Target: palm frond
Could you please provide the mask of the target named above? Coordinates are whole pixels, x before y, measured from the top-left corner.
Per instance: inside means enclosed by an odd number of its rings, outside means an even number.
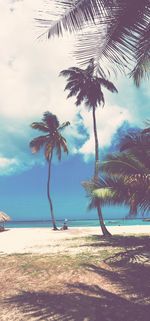
[[[141,131],[133,135],[128,135],[121,141],[121,145],[120,150],[123,151],[130,151],[135,157],[139,161],[146,167],[150,170],[150,134],[149,136],[148,132],[141,132]]]
[[[146,120],[145,123],[146,128],[142,131],[143,134],[147,134],[150,135],[150,120]]]
[[[110,199],[114,197],[115,193],[113,190],[108,187],[103,188],[97,189],[93,191],[93,196],[97,197],[101,199],[106,199],[104,200]]]
[[[109,176],[105,177],[105,180],[100,179],[96,184],[97,185],[91,185],[87,184],[86,187],[87,194],[90,199],[90,207],[93,208],[95,201],[99,201],[101,205],[108,205],[129,204],[128,186],[125,184],[125,180],[121,175],[120,177],[116,176]]]
[[[67,153],[68,155],[68,149],[67,145],[66,140],[65,138],[61,136],[60,143],[61,148],[63,149],[64,153]]]
[[[59,122],[57,116],[48,111],[43,114],[43,119],[42,119],[44,123],[45,123],[48,128],[50,133],[52,133],[59,128]]]
[[[141,36],[139,39],[138,46],[136,47],[135,54],[136,63],[133,70],[131,71],[130,76],[131,77],[132,77],[137,87],[139,87],[140,84],[142,79],[145,78],[149,78],[150,72],[150,43],[149,39],[150,31],[150,24],[149,20],[150,12],[149,7],[145,18],[146,19],[147,17],[147,23],[145,29],[141,34]],[[148,17],[148,13],[149,11],[149,15]]]
[[[75,55],[80,62],[88,63],[89,59],[94,58],[98,65],[100,60],[102,67],[104,61],[106,69],[109,64],[112,71],[116,71],[118,69],[122,71],[127,70],[127,72],[132,71],[130,74],[134,79],[136,84],[139,85],[141,78],[149,75],[149,32],[150,26],[149,22],[150,12],[149,0],[126,0],[122,1],[118,0],[55,0],[58,11],[58,20],[53,22],[48,19],[37,19],[41,25],[45,26],[48,28],[46,32],[49,38],[56,35],[59,36],[64,34],[64,31],[75,32],[82,30],[82,33],[79,33],[79,39]],[[53,14],[48,8],[47,13]]]
[[[101,86],[103,86],[107,89],[113,93],[115,92],[118,93],[118,91],[112,82],[108,81],[108,80],[103,78],[99,78],[99,82]]]
[[[112,10],[111,19],[107,23],[102,25],[101,21],[98,16],[95,26],[91,25],[89,30],[85,28],[82,33],[80,33],[78,37],[77,48],[75,52],[75,56],[79,62],[83,64],[88,62],[92,57],[97,63],[97,65],[101,64],[105,69],[109,71],[113,70],[115,72],[119,70],[125,72],[125,71],[129,72],[131,70],[130,76],[134,78],[136,84],[139,85],[141,78],[148,77],[150,71],[149,64],[150,57],[149,46],[149,19],[150,15],[149,4],[149,0],[140,1],[142,0],[126,0],[124,1],[115,1],[116,7]]]
[[[71,124],[69,123],[71,122],[67,121],[63,123],[59,126],[58,130],[60,130],[60,131],[64,129]]]
[[[58,160],[60,161],[61,159],[61,153],[62,155],[61,151],[61,147],[60,142],[56,142],[55,146],[55,150],[57,155]]]
[[[148,171],[145,167],[145,165],[136,158],[132,153],[127,152],[125,153],[121,153],[110,155],[107,156],[106,160],[101,163],[100,166],[100,170],[108,174],[113,175],[124,175],[141,174],[139,173],[144,174],[146,170],[147,171]]]
[[[33,122],[31,125],[32,128],[35,129],[45,132],[49,132],[49,130],[45,123],[43,122]]]
[[[97,208],[100,203],[100,202],[99,198],[92,196],[91,195],[90,200],[88,207],[88,210],[91,210]]]
[[[65,31],[69,31],[71,33],[81,29],[84,24],[89,22],[91,21],[94,23],[96,15],[99,14],[102,18],[109,15],[110,17],[111,8],[112,4],[111,1],[105,0],[67,0],[69,1],[63,0],[56,0],[56,4],[58,11],[63,13],[62,14],[58,14],[58,20],[54,21],[53,23],[51,19],[36,19],[40,24],[45,26],[49,29],[45,32],[47,32],[48,38],[49,38],[56,35],[58,36],[62,36],[64,32]],[[48,13],[52,14],[52,12]]]
[[[48,140],[48,137],[46,136],[39,136],[35,138],[34,138],[30,143],[29,145],[33,153],[37,153],[45,144]]]

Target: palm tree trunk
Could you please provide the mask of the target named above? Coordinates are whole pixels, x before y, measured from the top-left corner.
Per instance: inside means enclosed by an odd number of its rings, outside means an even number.
[[[48,163],[48,173],[47,188],[47,195],[49,203],[51,216],[53,228],[53,230],[58,230],[58,228],[57,228],[54,216],[53,206],[52,201],[50,195],[50,186],[51,170],[51,164],[52,156],[52,152],[51,152]]]
[[[102,232],[104,236],[111,236],[111,234],[107,229],[104,223],[103,217],[100,204],[97,206],[97,210],[100,224]]]
[[[132,199],[130,202],[130,206],[129,215],[130,218],[135,218],[135,217],[137,214],[137,204],[136,199]]]
[[[96,180],[98,179],[98,175],[99,169],[98,170],[99,156],[99,145],[97,133],[96,118],[95,112],[96,110],[94,106],[93,109],[93,126],[94,130],[95,146],[95,160],[94,175],[94,179]],[[104,236],[111,236],[110,232],[107,229],[104,223],[104,222],[102,214],[102,210],[101,209],[100,202],[97,207],[97,211],[101,228],[102,232]]]
[[[96,112],[95,107],[93,107],[93,126],[94,130],[95,146],[95,158],[94,173],[94,178],[97,179],[98,177],[99,168],[98,170],[99,155],[99,145],[97,133],[96,119],[95,112],[95,110]]]

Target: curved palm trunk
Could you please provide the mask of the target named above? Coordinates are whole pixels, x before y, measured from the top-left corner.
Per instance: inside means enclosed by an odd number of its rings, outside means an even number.
[[[47,195],[49,203],[51,215],[52,222],[53,228],[54,230],[58,230],[58,228],[57,228],[54,216],[53,206],[52,201],[50,195],[50,186],[51,170],[51,165],[52,155],[52,151],[49,158],[48,167],[48,173],[47,188]]]
[[[96,120],[95,111],[96,111],[94,106],[93,109],[93,126],[94,130],[95,146],[95,159],[94,176],[95,181],[98,177],[99,168],[98,170],[99,155],[99,146],[97,132]],[[104,236],[111,236],[110,232],[107,229],[104,223],[103,217],[101,209],[100,202],[97,206],[97,211],[101,228],[102,232]]]
[[[128,216],[130,218],[135,218],[135,217],[137,214],[137,204],[136,199],[132,199],[130,202],[130,208]]]

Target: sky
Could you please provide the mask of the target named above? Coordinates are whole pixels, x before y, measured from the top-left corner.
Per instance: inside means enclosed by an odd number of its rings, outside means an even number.
[[[49,5],[51,10],[55,12],[53,1],[41,0],[0,0],[0,41],[1,45],[0,56],[0,161],[0,210],[10,215],[14,220],[37,219],[49,219],[49,209],[46,195],[47,165],[42,154],[32,154],[29,145],[30,140],[38,134],[29,125],[34,121],[40,121],[44,112],[48,110],[57,115],[60,122],[69,121],[71,125],[63,132],[69,147],[69,155],[58,162],[54,159],[52,167],[52,195],[57,219],[64,218],[97,218],[96,213],[87,211],[88,200],[80,182],[91,178],[93,172],[94,150],[94,143],[91,113],[86,110],[83,105],[78,109],[75,105],[75,99],[66,100],[67,94],[64,90],[66,80],[59,76],[60,71],[69,67],[77,65],[73,52],[75,41],[74,36],[66,35],[62,38],[56,38],[49,40],[44,37],[39,37],[43,31],[34,19],[40,17],[40,10],[45,10]],[[120,132],[127,128],[144,127],[144,121],[149,118],[149,82],[144,82],[138,90],[131,79],[119,75],[113,81],[118,90],[118,94],[111,94],[104,90],[105,100],[105,108],[97,108],[97,119],[98,135],[100,143],[100,154],[104,154],[108,150],[119,140]],[[103,210],[106,217],[114,217],[123,214],[125,210],[118,208],[107,208]]]

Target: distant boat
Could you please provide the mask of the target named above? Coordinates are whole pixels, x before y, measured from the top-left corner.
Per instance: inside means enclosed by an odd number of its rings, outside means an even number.
[[[112,224],[116,223],[114,224],[119,223],[121,222],[119,221],[113,220],[109,220],[108,223]]]
[[[150,222],[150,218],[144,218],[143,221]]]

